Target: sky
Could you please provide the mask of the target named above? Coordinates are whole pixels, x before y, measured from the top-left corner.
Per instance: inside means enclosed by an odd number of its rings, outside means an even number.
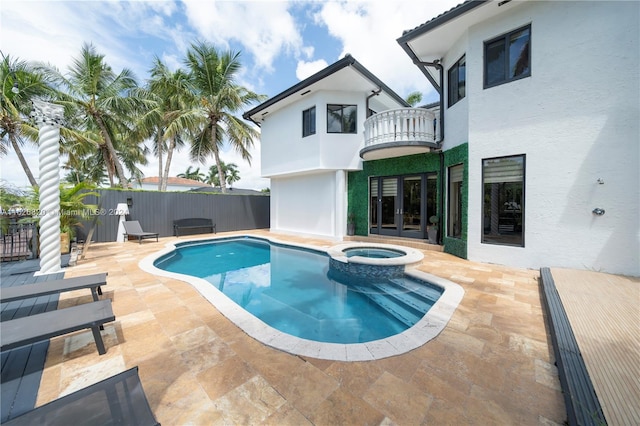
[[[92,44],[116,73],[125,68],[133,71],[139,84],[144,85],[153,60],[157,56],[172,69],[183,68],[183,58],[191,43],[198,40],[212,42],[218,49],[240,51],[243,68],[237,82],[258,93],[272,97],[349,54],[402,97],[416,90],[423,93],[423,102],[434,101],[438,98],[427,80],[395,41],[406,30],[414,28],[458,4],[461,0],[278,1],[274,0],[178,1],[161,0],[147,1],[96,1],[92,0],[60,1],[4,0],[0,4],[0,49],[3,55],[22,60],[44,62],[54,65],[65,74],[73,60],[78,57],[83,43]],[[222,149],[221,158],[225,163],[236,163],[241,177],[234,187],[260,190],[269,187],[269,180],[260,177],[260,142],[256,139],[250,165],[232,150]],[[3,184],[20,188],[28,187],[28,182],[14,154],[0,158],[0,179]],[[175,176],[191,166],[205,172],[215,163],[212,157],[205,164],[193,163],[188,159],[187,148],[174,154],[170,176]],[[25,146],[23,151],[34,175],[38,177],[38,147]],[[145,177],[158,176],[158,160],[150,154],[149,164],[141,167]]]

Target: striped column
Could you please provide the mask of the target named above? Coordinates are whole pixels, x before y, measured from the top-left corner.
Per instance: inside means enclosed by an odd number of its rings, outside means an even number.
[[[60,225],[60,206],[59,173],[60,169],[59,157],[60,128],[63,117],[63,106],[57,105],[37,100],[33,104],[33,109],[31,116],[39,127],[39,185],[40,231],[40,270],[38,275],[60,272],[61,268]]]

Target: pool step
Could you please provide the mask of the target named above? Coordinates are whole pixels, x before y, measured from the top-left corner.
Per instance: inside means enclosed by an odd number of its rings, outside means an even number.
[[[442,290],[431,286],[431,285],[424,283],[417,282],[413,280],[409,280],[404,278],[396,278],[388,280],[394,285],[411,292],[419,295],[425,299],[429,300],[432,304],[439,299],[442,293]]]
[[[374,291],[369,287],[355,286],[355,289],[360,292],[363,296],[367,297],[374,302],[377,306],[386,311],[391,315],[406,325],[411,326],[417,322],[422,316],[414,309],[383,293],[378,291]]]
[[[402,278],[390,280],[384,283],[375,283],[365,286],[363,285],[357,286],[357,290],[366,296],[380,307],[402,322],[406,325],[410,326],[416,323],[433,305],[440,296],[441,292],[435,288],[415,282],[406,280]]]

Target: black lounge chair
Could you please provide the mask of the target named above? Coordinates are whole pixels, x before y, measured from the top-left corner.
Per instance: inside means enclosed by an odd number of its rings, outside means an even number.
[[[5,426],[38,425],[65,426],[72,425],[76,426],[85,425],[127,425],[136,426],[159,425],[152,412],[138,375],[138,366],[94,384],[29,411],[4,423]]]
[[[108,299],[57,310],[0,322],[0,351],[8,350],[84,329],[91,329],[99,354],[104,355],[106,351],[99,328],[105,323],[114,321],[115,317],[112,310],[111,300]]]
[[[138,221],[124,221],[123,223],[125,231],[124,235],[126,240],[128,236],[134,237],[138,239],[140,244],[144,238],[156,238],[156,241],[158,241],[158,233],[148,232],[143,231]]]
[[[19,300],[77,290],[87,288],[91,290],[92,296],[94,301],[99,301],[98,295],[102,294],[101,286],[106,285],[106,280],[107,272],[85,276],[35,283],[21,285],[4,288],[0,291],[0,303],[5,303]]]

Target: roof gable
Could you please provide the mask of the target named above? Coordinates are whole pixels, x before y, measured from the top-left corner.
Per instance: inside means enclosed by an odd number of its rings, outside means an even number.
[[[266,101],[243,114],[243,118],[258,123],[262,122],[263,117],[301,99],[301,97],[320,90],[345,90],[356,91],[361,90],[368,95],[374,91],[381,90],[380,96],[385,97],[384,102],[400,107],[409,105],[402,98],[351,56],[347,54],[345,57]]]

